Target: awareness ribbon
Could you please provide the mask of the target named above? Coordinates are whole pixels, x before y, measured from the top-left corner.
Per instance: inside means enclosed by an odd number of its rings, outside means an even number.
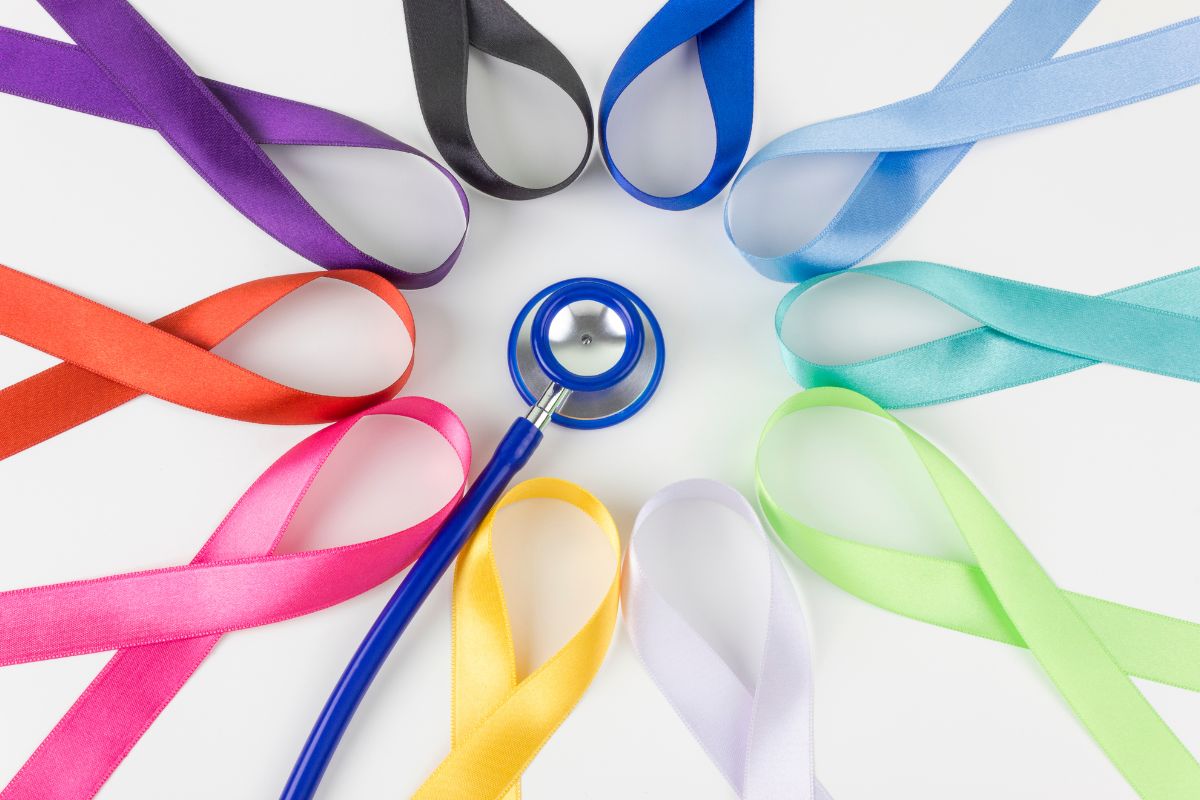
[[[1014,0],[934,90],[884,107],[796,129],[776,139],[752,156],[735,178],[724,210],[727,236],[751,265],[768,278],[792,282],[854,266],[884,244],[915,214],[977,140],[1053,124],[1119,107],[1190,86],[1200,81],[1200,17],[1092,49],[1051,58],[1099,0]],[[750,173],[773,160],[835,153],[879,153],[877,158],[832,221],[808,243],[782,256],[759,256],[740,247],[731,229],[730,213],[738,184]]]
[[[307,201],[264,152],[262,145],[291,145],[360,147],[393,151],[419,156],[439,171],[454,188],[466,220],[470,220],[466,193],[449,171],[420,151],[362,122],[328,110],[197,76],[126,0],[38,0],[74,41],[73,45],[0,26],[0,91],[53,105],[156,130],[212,188],[252,222],[299,255],[327,269],[359,268],[372,271],[407,289],[427,287],[444,278],[458,258],[466,233],[439,267],[416,273],[390,265],[363,252],[337,232]]]
[[[1037,286],[927,262],[901,261],[862,266],[853,271],[919,289],[978,321],[982,326],[874,358],[847,364],[825,365],[806,360],[784,343],[783,329],[790,307],[808,290],[838,273],[820,274],[794,287],[777,308],[775,324],[785,364],[792,377],[803,386],[840,386],[868,394],[884,407],[899,408],[937,404],[1025,384],[1104,362],[1193,381],[1200,381],[1200,359],[1193,344],[1200,340],[1200,267],[1095,297]]]
[[[666,210],[686,210],[699,206],[716,196],[735,174],[748,148],[753,119],[753,96],[754,0],[669,0],[638,33],[619,57],[604,87],[599,110],[600,151],[613,178],[627,193],[644,203]],[[650,194],[640,189],[620,172],[609,149],[606,131],[612,111],[619,98],[640,74],[672,50],[694,38],[697,44],[698,57],[716,129],[715,153],[709,172],[696,187],[680,195],[667,197]]]
[[[349,430],[365,416],[387,415],[414,419],[438,432],[454,449],[465,481],[472,453],[465,427],[447,407],[425,398],[395,398],[320,430],[294,446],[253,483],[190,564],[183,566],[150,570],[0,593],[0,666],[116,649],[113,657],[0,794],[2,800],[88,800],[96,792],[226,632],[273,623],[330,607],[386,581],[414,560],[462,495],[463,483],[437,512],[403,531],[350,545],[286,554],[275,553],[296,510],[325,461]]]
[[[563,53],[502,0],[403,0],[408,36],[419,104],[428,129],[440,153],[464,181],[490,195],[509,200],[528,200],[552,194],[571,184],[585,169],[593,146],[594,128],[590,99],[580,77]],[[580,161],[570,175],[554,185],[542,188],[528,188],[508,181],[496,173],[480,153],[471,133],[467,111],[468,46],[539,73],[563,91],[579,110],[586,127],[586,145]]]
[[[453,590],[453,666],[452,751],[413,795],[414,800],[520,800],[519,777],[583,695],[605,658],[614,630],[619,600],[620,541],[616,526],[608,511],[596,498],[575,484],[551,478],[538,478],[522,482],[508,491],[482,522],[456,563]],[[613,578],[603,599],[585,625],[557,652],[518,684],[513,640],[499,574],[492,545],[494,516],[499,510],[524,500],[542,498],[567,502],[587,514],[605,536],[614,556]]]
[[[641,509],[633,527],[623,573],[622,612],[635,648],[646,670],[741,800],[829,800],[830,796],[814,775],[812,708],[813,685],[809,644],[803,613],[790,582],[751,505],[734,488],[716,481],[700,479],[678,482],[659,491]],[[680,503],[718,505],[735,513],[754,534],[739,539],[762,554],[760,573],[751,580],[766,584],[768,594],[766,636],[755,686],[747,687],[727,663],[654,587],[653,576],[637,553],[646,521],[663,507]],[[658,535],[671,534],[684,547],[682,531],[662,530]]]
[[[298,288],[319,279],[336,279],[362,288],[381,298],[401,321],[415,345],[415,324],[405,299],[389,282],[372,273],[358,270],[278,276],[252,281],[220,292],[148,324],[19,271],[0,265],[0,334],[59,358],[64,362],[0,390],[0,459],[6,458],[110,410],[144,393],[207,413],[245,421],[275,424],[312,424],[337,420],[395,395],[407,380],[412,368],[411,358],[391,384],[367,395],[342,397],[316,394],[282,385],[207,352],[268,307]]]
[[[848,390],[828,387],[804,391],[787,400],[767,421],[760,444],[755,483],[764,515],[783,543],[818,573],[846,591],[886,610],[950,629],[1030,649],[1079,720],[1140,797],[1152,800],[1200,797],[1200,766],[1129,678],[1133,676],[1200,692],[1200,625],[1103,600],[1059,589],[996,511],[960,469],[929,442],[866,397]],[[913,554],[841,538],[808,526],[774,500],[763,477],[762,444],[782,418],[809,408],[844,408],[881,419],[901,432],[923,465],[977,562],[972,564]]]

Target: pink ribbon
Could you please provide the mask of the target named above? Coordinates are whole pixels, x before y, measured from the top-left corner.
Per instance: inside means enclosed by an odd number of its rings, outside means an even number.
[[[85,800],[92,798],[225,632],[273,623],[324,609],[357,595],[390,578],[413,561],[461,497],[471,460],[470,441],[462,423],[446,406],[420,397],[392,399],[320,430],[293,447],[254,482],[189,565],[30,588],[0,593],[0,666],[115,649],[116,653],[1,793],[0,800]],[[403,531],[352,545],[280,555],[274,554],[305,494],[329,455],[356,422],[371,414],[407,417],[431,427],[451,445],[461,464],[464,482],[435,514]]]

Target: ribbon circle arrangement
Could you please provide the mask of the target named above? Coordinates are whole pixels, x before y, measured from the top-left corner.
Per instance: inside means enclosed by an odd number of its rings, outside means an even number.
[[[1170,800],[1200,796],[1200,763],[1191,755],[1129,678],[1133,676],[1200,692],[1200,625],[1060,589],[966,475],[937,448],[865,396],[838,387],[806,390],[786,401],[768,420],[760,441],[756,485],[764,515],[783,543],[818,573],[846,591],[886,610],[939,626],[1029,649],[1087,730],[1140,797],[1150,800]],[[790,415],[812,408],[843,408],[883,420],[903,435],[929,475],[977,562],[972,564],[913,554],[840,538],[806,525],[773,498],[763,471],[762,446],[778,423]]]
[[[562,52],[502,0],[404,0],[408,37],[419,103],[427,126],[437,148],[458,175],[480,191],[507,200],[528,200],[552,194],[571,184],[584,171],[591,153],[594,131],[591,103],[581,78]],[[542,188],[529,188],[510,182],[495,172],[478,150],[469,126],[466,95],[469,45],[489,55],[526,68],[547,78],[567,95],[579,111],[586,128],[586,144],[583,155],[571,174],[556,184]]]
[[[666,210],[685,210],[699,206],[716,196],[735,174],[748,149],[753,117],[754,72],[753,67],[754,28],[754,0],[669,0],[638,33],[617,60],[603,90],[599,111],[600,151],[613,178],[627,193],[646,204]],[[696,187],[680,195],[667,197],[650,194],[640,189],[621,173],[609,149],[607,134],[610,117],[619,98],[638,76],[672,50],[694,38],[697,44],[698,55],[716,131],[716,147],[710,171]]]
[[[461,497],[471,459],[470,441],[460,420],[444,405],[422,398],[393,399],[320,430],[293,447],[253,483],[190,564],[0,593],[0,666],[116,649],[115,655],[0,794],[3,800],[85,799],[93,796],[226,632],[278,622],[330,607],[384,582],[413,561]],[[443,506],[431,516],[397,533],[351,545],[287,554],[275,554],[296,510],[326,460],[346,434],[362,418],[381,415],[410,418],[435,430],[455,450],[464,481]]]
[[[657,685],[741,800],[827,800],[830,796],[814,775],[812,704],[813,686],[809,643],[802,610],[788,578],[752,507],[741,494],[724,483],[708,480],[691,480],[673,484],[656,493],[640,510],[631,535],[623,572],[622,612],[639,657]],[[682,503],[718,505],[733,511],[754,533],[740,540],[762,552],[762,573],[754,581],[768,586],[766,639],[755,685],[748,688],[727,663],[655,588],[652,572],[638,555],[646,521],[665,506]],[[682,539],[681,530],[659,531]]]
[[[818,275],[796,286],[784,298],[776,311],[776,332],[788,372],[803,386],[839,386],[863,392],[887,408],[916,407],[966,398],[1048,378],[1103,362],[1200,382],[1200,360],[1193,345],[1200,338],[1200,267],[1094,297],[1018,282],[928,262],[900,261],[858,267],[853,273],[877,277],[916,288],[980,322],[982,326],[868,360],[838,365],[818,364],[801,357],[784,342],[783,329],[790,308],[806,291],[841,272]]]
[[[451,752],[412,797],[421,800],[520,800],[520,775],[581,698],[605,658],[615,626],[619,596],[620,541],[616,526],[606,508],[593,496],[575,484],[556,479],[540,478],[522,482],[507,492],[481,524],[456,563],[453,590],[453,695]],[[589,619],[563,647],[523,680],[517,681],[515,651],[502,587],[492,545],[494,517],[499,510],[524,500],[541,498],[558,500],[575,506],[593,520],[610,546],[614,557],[613,578],[605,595]]]
[[[312,424],[339,420],[395,395],[407,380],[412,368],[411,358],[391,384],[367,395],[342,397],[315,394],[284,386],[207,352],[280,299],[317,279],[335,279],[363,288],[383,300],[402,323],[415,344],[415,326],[407,302],[391,284],[375,274],[358,270],[290,275],[255,280],[218,293],[148,324],[23,273],[0,265],[0,334],[64,360],[60,363],[0,391],[0,416],[6,423],[0,434],[0,460],[22,451],[144,394],[211,414],[245,421],[275,424]]]
[[[778,137],[750,158],[735,178],[725,209],[726,233],[745,259],[764,276],[791,283],[854,266],[884,244],[916,213],[977,140],[1062,122],[1129,104],[1200,83],[1200,17],[1117,42],[1057,58],[1051,58],[1100,0],[1063,0],[1051,4],[1036,0],[1014,0],[934,90],[881,108],[804,127]],[[759,256],[738,245],[729,219],[737,187],[748,174],[774,160],[835,153],[879,153],[871,167],[831,222],[808,243],[782,256]]]
[[[427,287],[443,279],[460,255],[466,232],[442,264],[428,271],[416,272],[389,265],[363,252],[337,232],[308,202],[263,151],[262,145],[298,145],[372,148],[410,154],[424,159],[442,174],[455,190],[466,221],[470,218],[466,194],[450,172],[420,151],[359,121],[333,111],[198,77],[126,0],[38,0],[45,9],[77,44],[73,45],[0,27],[0,91],[53,105],[156,130],[213,189],[257,226],[303,257],[327,269],[361,268],[374,272],[407,289]]]

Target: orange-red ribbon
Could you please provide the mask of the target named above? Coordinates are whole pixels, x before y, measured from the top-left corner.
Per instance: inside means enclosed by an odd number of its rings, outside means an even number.
[[[374,393],[356,396],[333,396],[307,392],[269,380],[208,351],[266,309],[301,286],[319,279],[346,281],[373,293],[391,308],[415,342],[415,326],[406,300],[386,279],[362,270],[296,274],[254,280],[217,293],[148,324],[22,272],[0,265],[0,334],[64,360],[60,363],[0,391],[0,459],[9,457],[144,394],[207,413],[245,421],[274,424],[311,424],[335,421],[395,395],[410,376],[412,357],[394,382]]]

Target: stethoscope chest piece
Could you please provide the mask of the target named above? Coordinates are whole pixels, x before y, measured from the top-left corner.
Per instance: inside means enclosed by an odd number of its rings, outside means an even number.
[[[595,278],[576,278],[553,284],[535,295],[518,314],[510,335],[508,355],[510,373],[518,391],[527,402],[534,404],[554,384],[570,391],[551,416],[552,421],[567,427],[591,429],[615,425],[638,411],[653,396],[661,377],[665,352],[661,330],[652,312],[641,299],[617,283]]]

